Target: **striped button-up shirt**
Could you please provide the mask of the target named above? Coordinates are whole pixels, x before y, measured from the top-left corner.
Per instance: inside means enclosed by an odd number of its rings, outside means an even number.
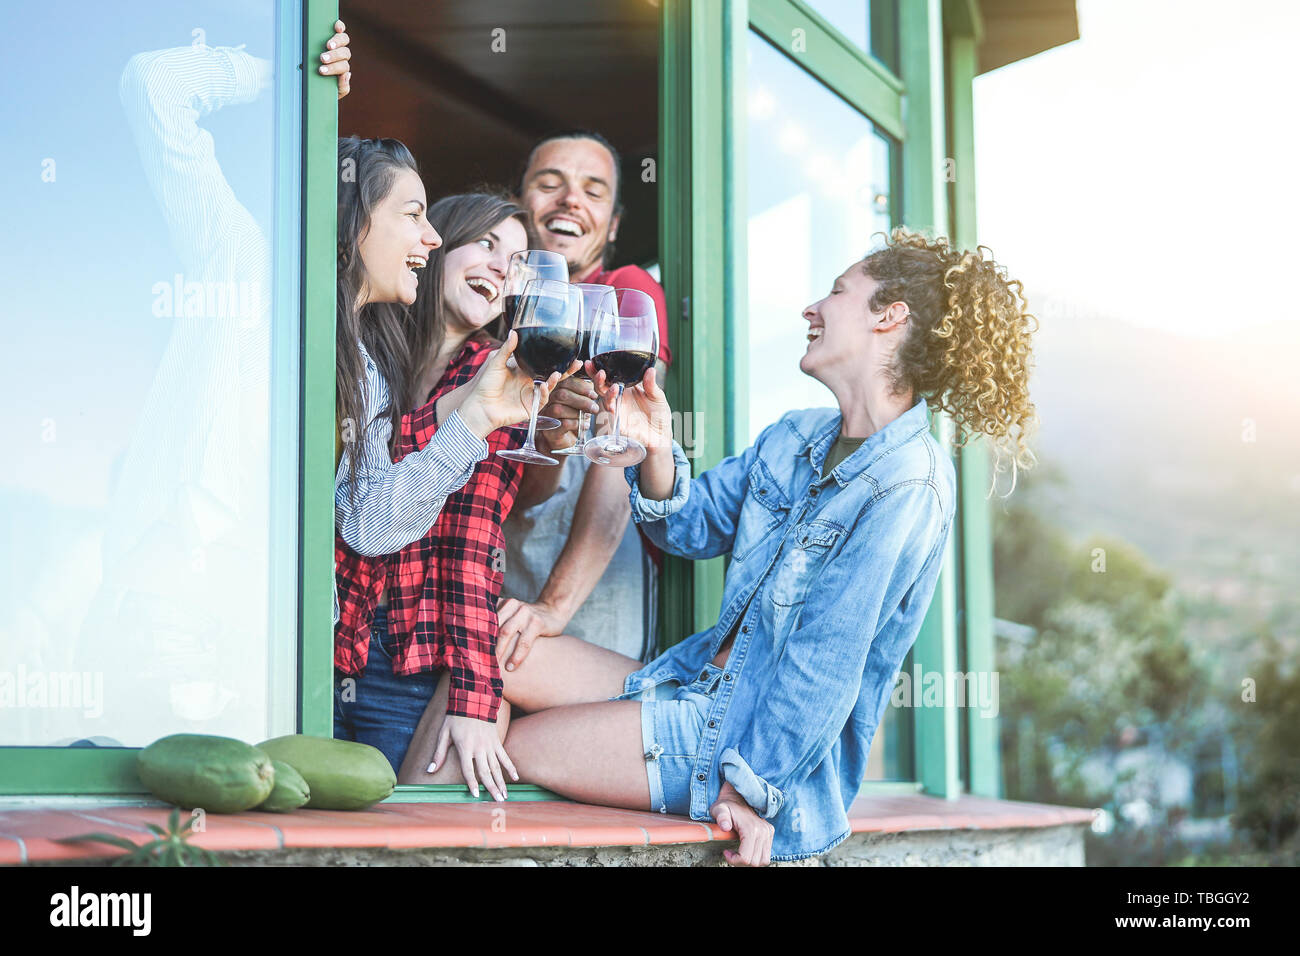
[[[392,427],[386,413],[390,400],[389,386],[366,350],[358,343],[364,357],[368,424],[357,440],[345,442],[336,477],[335,513],[338,538],[358,555],[374,557],[395,553],[423,536],[432,527],[449,495],[463,487],[473,473],[475,465],[489,454],[488,444],[471,431],[457,411],[453,412],[423,447],[395,463],[388,450]],[[350,457],[355,452],[359,460],[355,481],[351,478]],[[334,599],[334,622],[341,620],[337,590]]]

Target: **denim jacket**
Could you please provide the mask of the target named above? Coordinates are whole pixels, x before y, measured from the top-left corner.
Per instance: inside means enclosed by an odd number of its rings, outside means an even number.
[[[626,469],[633,518],[664,551],[695,560],[730,553],[720,618],[713,627],[694,634],[627,678],[624,698],[667,680],[689,684],[718,652],[729,632],[736,632],[692,770],[690,817],[705,821],[725,779],[774,829],[772,859],[795,860],[827,851],[849,836],[847,813],[866,771],[868,752],[905,655],[916,638],[934,591],[955,510],[955,473],[951,460],[931,436],[925,401],[921,401],[867,440],[826,476],[820,469],[840,430],[841,414],[834,408],[795,410],[764,430],[752,446],[693,479],[683,449],[674,441],[675,481],[669,500],[648,500],[639,493],[639,466]]]

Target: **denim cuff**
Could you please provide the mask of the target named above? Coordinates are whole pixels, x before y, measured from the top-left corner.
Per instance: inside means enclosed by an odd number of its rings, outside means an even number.
[[[785,799],[784,793],[770,784],[754,772],[735,748],[727,748],[721,753],[719,766],[724,778],[759,815],[766,819],[770,819],[778,813]]]
[[[674,440],[671,445],[675,464],[675,474],[673,487],[670,498],[666,500],[654,500],[643,497],[639,489],[640,472],[641,464],[625,468],[625,477],[630,487],[631,515],[635,523],[639,523],[661,520],[670,516],[680,510],[687,500],[691,478],[690,465],[680,445]]]

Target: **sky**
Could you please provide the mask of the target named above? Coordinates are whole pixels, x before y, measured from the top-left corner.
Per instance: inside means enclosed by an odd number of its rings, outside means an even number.
[[[974,82],[979,239],[1035,294],[1067,300],[1080,310],[1095,310],[1141,325],[1212,339],[1279,322],[1300,328],[1300,306],[1289,288],[1296,273],[1293,233],[1300,218],[1300,127],[1295,42],[1300,33],[1300,3],[1293,0],[1239,0],[1231,5],[1203,0],[1077,0],[1081,39],[986,74]]]

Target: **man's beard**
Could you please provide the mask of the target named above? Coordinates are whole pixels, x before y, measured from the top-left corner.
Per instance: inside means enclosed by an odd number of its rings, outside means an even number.
[[[599,271],[604,261],[604,246],[590,259],[585,263],[577,262],[573,260],[567,260],[567,265],[571,278],[583,275],[588,272],[594,267]]]

